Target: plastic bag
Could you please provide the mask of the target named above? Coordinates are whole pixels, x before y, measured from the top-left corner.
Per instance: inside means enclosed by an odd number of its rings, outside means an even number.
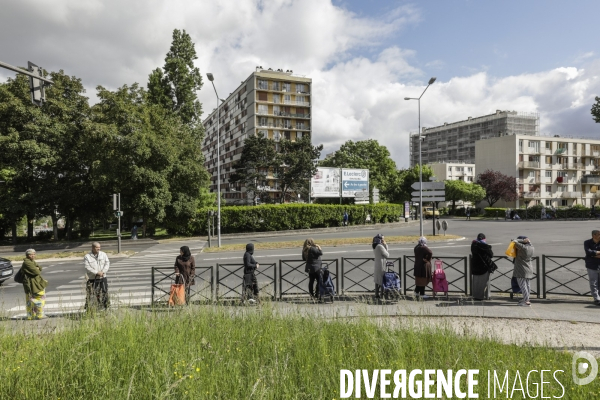
[[[515,258],[516,257],[516,253],[515,242],[513,242],[511,241],[505,253],[507,256]]]

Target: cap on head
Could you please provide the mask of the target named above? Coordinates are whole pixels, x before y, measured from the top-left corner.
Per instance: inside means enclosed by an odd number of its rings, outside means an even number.
[[[518,236],[517,239],[519,239],[523,240],[529,238],[526,236]]]

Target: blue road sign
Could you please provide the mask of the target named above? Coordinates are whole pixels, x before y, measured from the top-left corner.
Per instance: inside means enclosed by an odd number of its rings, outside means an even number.
[[[368,181],[343,180],[342,183],[342,187],[344,191],[353,191],[364,190],[362,189],[368,190],[369,186],[368,185]]]

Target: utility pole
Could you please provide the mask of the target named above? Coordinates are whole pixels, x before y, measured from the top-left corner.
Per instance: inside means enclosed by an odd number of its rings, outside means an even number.
[[[123,213],[120,209],[120,193],[116,194],[113,194],[113,210],[116,211],[115,214],[118,218],[117,238],[118,242],[118,253],[121,253],[121,217]]]
[[[30,77],[30,88],[32,103],[36,105],[41,106],[46,101],[45,94],[45,86],[48,86],[54,83],[53,81],[43,77],[43,69],[40,67],[28,61],[28,65],[29,71],[11,65],[0,61],[0,67],[11,70],[20,74],[26,75]]]

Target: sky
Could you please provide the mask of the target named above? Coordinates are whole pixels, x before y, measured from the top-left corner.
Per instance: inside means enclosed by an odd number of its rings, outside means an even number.
[[[193,39],[198,56],[195,64],[203,75],[213,72],[220,97],[224,98],[258,67],[290,69],[296,74],[312,78],[313,144],[324,144],[322,155],[335,151],[347,140],[376,139],[389,150],[399,169],[409,167],[409,134],[418,130],[417,101],[405,101],[404,97],[419,97],[433,75],[438,78],[421,99],[421,126],[430,127],[504,110],[539,113],[541,134],[600,139],[600,125],[594,122],[589,112],[596,96],[600,96],[600,44],[597,33],[600,2],[595,0],[560,1],[554,0],[505,0],[501,2],[466,0],[211,0],[0,0],[0,61],[24,67],[29,60],[51,71],[59,70],[82,79],[91,103],[96,102],[96,86],[112,89],[137,82],[145,86],[151,70],[162,67],[171,42],[173,29],[185,29]],[[216,99],[208,79],[198,94],[206,115],[216,106]],[[0,82],[15,75],[11,71],[0,69]]]

